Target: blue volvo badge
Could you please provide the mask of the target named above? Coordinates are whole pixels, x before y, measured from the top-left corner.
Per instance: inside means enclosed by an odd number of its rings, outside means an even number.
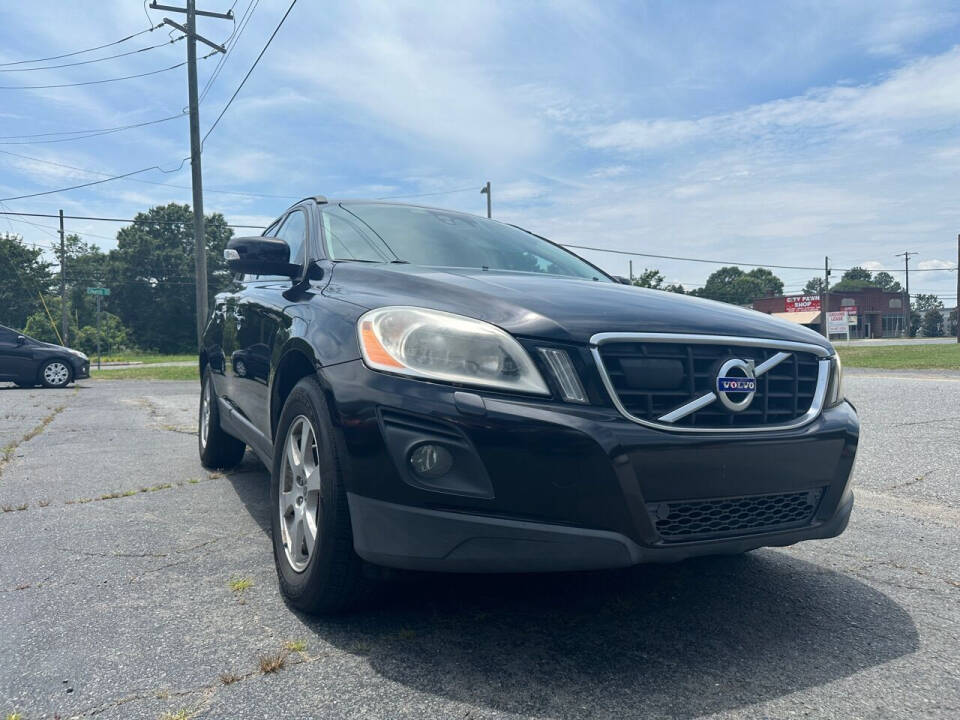
[[[717,390],[721,392],[756,392],[756,379],[744,377],[717,377]]]

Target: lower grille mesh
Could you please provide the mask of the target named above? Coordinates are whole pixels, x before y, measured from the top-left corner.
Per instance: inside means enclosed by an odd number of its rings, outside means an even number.
[[[785,529],[803,526],[810,522],[824,492],[823,487],[810,491],[688,501],[675,501],[648,504],[647,508],[659,534],[666,542],[674,542]]]

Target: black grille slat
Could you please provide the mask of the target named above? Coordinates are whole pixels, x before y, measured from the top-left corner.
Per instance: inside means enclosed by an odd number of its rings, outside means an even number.
[[[736,535],[775,531],[805,526],[810,523],[824,493],[824,487],[812,490],[787,493],[670,502],[650,503],[647,507],[650,517],[660,536],[665,542],[681,542]]]
[[[752,359],[757,366],[781,351],[777,348],[701,343],[626,340],[601,344],[599,350],[606,372],[621,404],[632,416],[656,423],[660,417],[714,390],[718,367],[729,358]],[[759,379],[753,402],[747,410],[737,413],[727,410],[721,403],[715,402],[670,424],[675,427],[717,428],[721,429],[789,424],[805,415],[812,406],[817,387],[820,361],[813,352],[789,351],[791,356]],[[644,388],[641,374],[638,380],[637,361],[672,361],[682,367],[683,379],[677,373],[677,386],[652,383]],[[630,372],[622,370],[620,362],[626,362]]]

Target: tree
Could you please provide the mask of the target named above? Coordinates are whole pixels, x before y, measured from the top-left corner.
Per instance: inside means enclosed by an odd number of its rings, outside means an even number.
[[[709,276],[704,287],[694,290],[689,294],[739,305],[749,305],[755,298],[783,294],[783,282],[770,271],[762,268],[756,268],[746,273],[736,266],[724,266]]]
[[[909,337],[916,337],[920,329],[922,321],[922,315],[913,308],[910,313],[910,318]]]
[[[929,337],[939,337],[944,335],[943,319],[943,315],[940,309],[930,307],[923,315],[922,327],[924,336]]]
[[[678,294],[686,294],[686,291],[683,285],[679,283],[674,283],[664,286],[662,289],[667,292],[672,292]]]
[[[65,236],[66,266],[66,277],[68,308],[71,321],[80,326],[95,324],[96,298],[86,293],[87,287],[104,285],[109,260],[109,256],[101,251],[96,245],[84,242],[80,237],[74,234],[69,234]],[[55,250],[58,261],[61,259],[58,245]]]
[[[958,310],[955,307],[949,314],[948,319],[948,323],[947,334],[952,336],[956,336],[957,334]]]
[[[60,320],[61,299],[57,296],[52,295],[45,298],[46,308],[42,306],[28,317],[23,327],[24,334],[40,341],[61,344],[62,340],[58,334],[61,329]],[[68,317],[68,330],[70,334],[70,343],[73,347],[72,339],[77,328],[72,317]],[[47,310],[50,314],[48,317]]]
[[[126,349],[129,341],[127,331],[117,316],[111,313],[101,311],[99,337],[101,354],[106,354]],[[96,325],[87,325],[74,334],[76,339],[73,345],[87,354],[92,356],[97,351],[98,331]]]
[[[643,272],[637,277],[633,279],[632,283],[634,286],[653,289],[662,289],[665,278],[659,270],[645,268]]]
[[[885,271],[878,271],[873,277],[872,281],[874,285],[882,290],[889,292],[902,292],[902,288],[899,282],[891,275]]]
[[[42,251],[23,244],[18,235],[0,235],[0,324],[16,329],[24,328],[28,317],[35,312],[42,309],[39,293],[49,294],[52,285],[51,264],[42,260]]]
[[[110,252],[106,270],[106,284],[113,291],[107,300],[109,309],[117,314],[136,346],[166,352],[195,350],[195,283],[192,220],[190,206],[172,203],[137,214],[134,224],[121,229],[117,235],[118,248]],[[223,257],[223,250],[232,233],[221,214],[213,214],[205,218],[205,235],[210,299],[230,283],[230,274]]]
[[[917,294],[913,302],[913,309],[922,314],[932,309],[942,310],[944,307],[943,303],[936,294]]]
[[[814,277],[807,281],[807,282],[803,289],[803,294],[808,295],[820,295],[823,293],[824,285],[824,281],[822,277]]]

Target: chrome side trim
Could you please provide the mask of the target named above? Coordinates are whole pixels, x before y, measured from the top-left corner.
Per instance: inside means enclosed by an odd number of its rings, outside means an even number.
[[[794,429],[810,423],[821,413],[825,402],[830,373],[830,350],[819,345],[796,342],[746,337],[659,333],[598,333],[590,338],[591,351],[603,384],[614,406],[627,420],[652,428],[674,432],[727,434],[732,433],[755,433]],[[696,403],[702,403],[697,410],[716,400],[715,392],[703,396],[663,416],[656,421],[646,420],[632,415],[621,402],[607,371],[599,350],[600,345],[610,342],[632,342],[666,342],[696,344],[724,344],[777,349],[786,351],[810,353],[820,358],[816,388],[809,410],[803,415],[790,423],[752,427],[699,428],[695,427],[680,427],[666,423],[673,422],[696,410],[689,410],[681,415],[676,414]],[[778,353],[757,367],[757,374],[762,367],[764,374],[788,357],[790,353]]]

